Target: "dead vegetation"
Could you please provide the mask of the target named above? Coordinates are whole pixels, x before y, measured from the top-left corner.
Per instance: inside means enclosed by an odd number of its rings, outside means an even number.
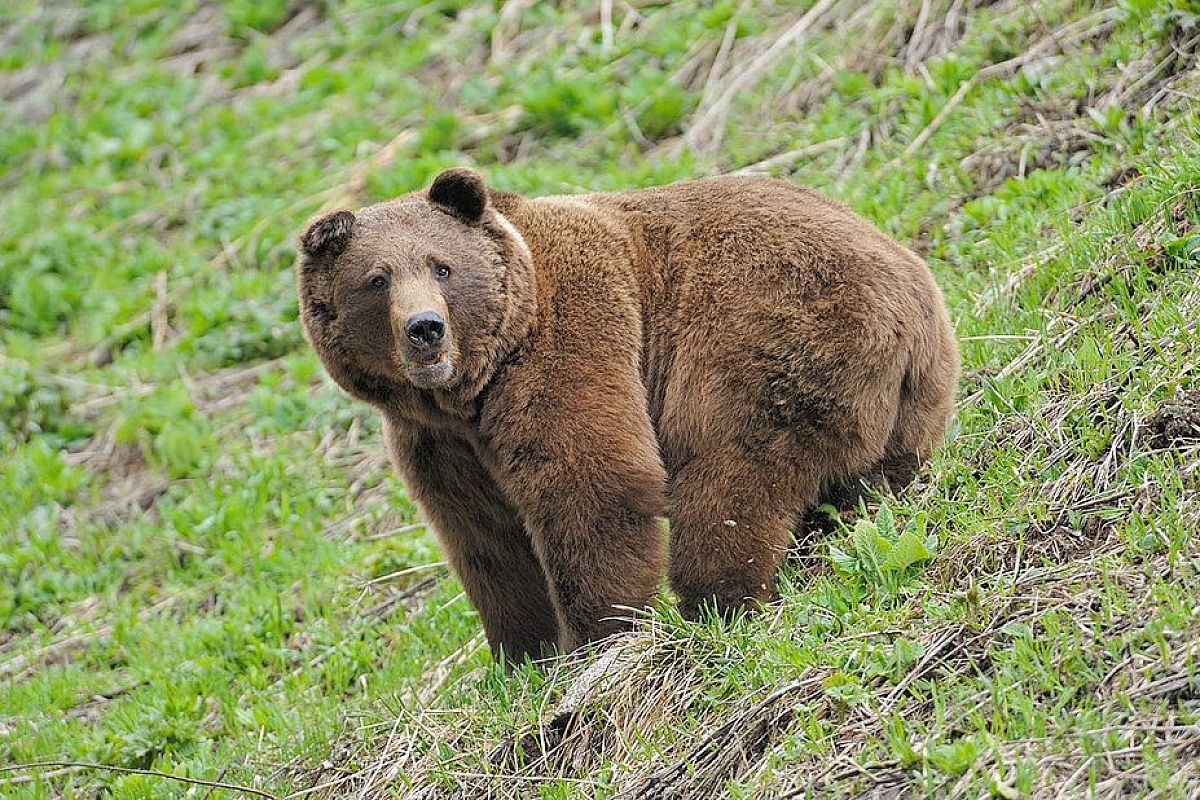
[[[1008,742],[970,768],[976,777],[1038,752],[1041,772],[1035,798],[1069,791],[1085,772],[1113,798],[1144,785],[1140,769],[1128,760],[1144,746],[1171,747],[1182,758],[1199,751],[1200,728],[1177,722],[1178,704],[1195,706],[1200,690],[1193,668],[1195,631],[1173,633],[1171,650],[1165,653],[1144,637],[1145,620],[1137,607],[1099,626],[1089,620],[1098,598],[1097,574],[1114,577],[1111,546],[1062,551],[1063,561],[1054,562],[1050,553],[993,573],[980,593],[1004,587],[1008,601],[979,608],[978,623],[922,625],[920,608],[912,607],[912,629],[878,634],[881,647],[894,636],[913,636],[923,655],[898,683],[880,679],[865,698],[848,705],[829,689],[828,672],[810,670],[787,684],[737,700],[694,740],[681,739],[649,763],[641,758],[643,744],[637,734],[663,719],[685,719],[705,706],[703,672],[722,656],[693,641],[652,626],[612,642],[595,662],[560,662],[549,666],[553,683],[568,674],[566,695],[544,715],[546,721],[492,748],[485,767],[471,762],[484,744],[433,708],[407,711],[373,758],[374,768],[342,775],[321,791],[328,797],[385,797],[399,774],[416,781],[406,789],[409,797],[525,797],[544,782],[560,780],[586,787],[603,763],[624,765],[605,787],[616,798],[697,798],[717,796],[732,778],[767,778],[775,797],[823,797],[832,790],[864,797],[886,788],[890,797],[946,796],[971,798],[969,776],[932,783],[918,741],[910,764],[887,760],[864,768],[858,758],[883,734],[883,722],[896,714],[910,724],[935,718],[946,736],[991,700],[987,691],[939,709],[920,687],[931,682],[953,682],[956,675],[987,675],[997,653],[1012,647],[1012,631],[1023,626],[1035,632],[1043,619],[1072,619],[1078,623],[1089,670],[1105,677],[1082,691],[1104,698],[1101,707],[1124,721],[1110,730],[1071,732],[1065,749],[1061,740]],[[827,732],[820,747],[804,756],[789,750],[784,769],[771,770],[779,746],[797,715],[822,722]],[[1146,573],[1170,568],[1163,560],[1123,566],[1116,575],[1133,598],[1146,584]],[[429,749],[434,743],[460,753],[461,767],[449,766]],[[1074,743],[1104,736],[1121,744],[1097,751]],[[766,625],[770,636],[791,636],[780,615]]]

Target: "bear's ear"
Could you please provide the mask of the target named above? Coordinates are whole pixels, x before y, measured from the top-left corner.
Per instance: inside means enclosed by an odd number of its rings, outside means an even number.
[[[305,254],[310,257],[335,257],[344,251],[348,243],[355,220],[355,216],[351,211],[342,209],[322,216],[312,222],[301,237],[301,245]]]
[[[429,201],[445,208],[468,223],[474,223],[480,220],[487,206],[488,200],[487,190],[481,176],[473,170],[466,168],[454,168],[442,172],[434,180],[429,190]]]

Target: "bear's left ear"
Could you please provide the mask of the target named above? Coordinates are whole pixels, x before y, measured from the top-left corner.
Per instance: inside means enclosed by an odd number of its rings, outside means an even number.
[[[476,223],[481,219],[488,203],[488,193],[482,178],[476,171],[466,168],[454,168],[442,172],[434,180],[429,190],[429,200],[442,207],[469,223]]]
[[[301,237],[301,245],[305,254],[310,257],[317,258],[326,256],[335,257],[341,254],[347,246],[356,218],[350,210],[339,210],[318,218],[312,222]]]

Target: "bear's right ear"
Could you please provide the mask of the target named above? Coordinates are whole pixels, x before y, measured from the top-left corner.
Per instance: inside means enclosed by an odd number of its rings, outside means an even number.
[[[428,196],[430,201],[448,210],[465,221],[472,224],[480,220],[487,206],[488,199],[487,190],[481,176],[473,170],[466,168],[454,168],[443,171],[435,178],[429,190]]]
[[[343,209],[322,216],[311,223],[301,238],[301,245],[305,255],[313,258],[324,257],[335,257],[344,251],[348,243],[356,217],[351,211]]]

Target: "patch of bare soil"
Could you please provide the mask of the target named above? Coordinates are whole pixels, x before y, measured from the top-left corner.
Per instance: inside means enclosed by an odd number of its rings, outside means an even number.
[[[1156,448],[1164,448],[1200,444],[1200,387],[1181,394],[1161,404],[1150,418],[1147,424],[1150,434],[1150,444]]]

